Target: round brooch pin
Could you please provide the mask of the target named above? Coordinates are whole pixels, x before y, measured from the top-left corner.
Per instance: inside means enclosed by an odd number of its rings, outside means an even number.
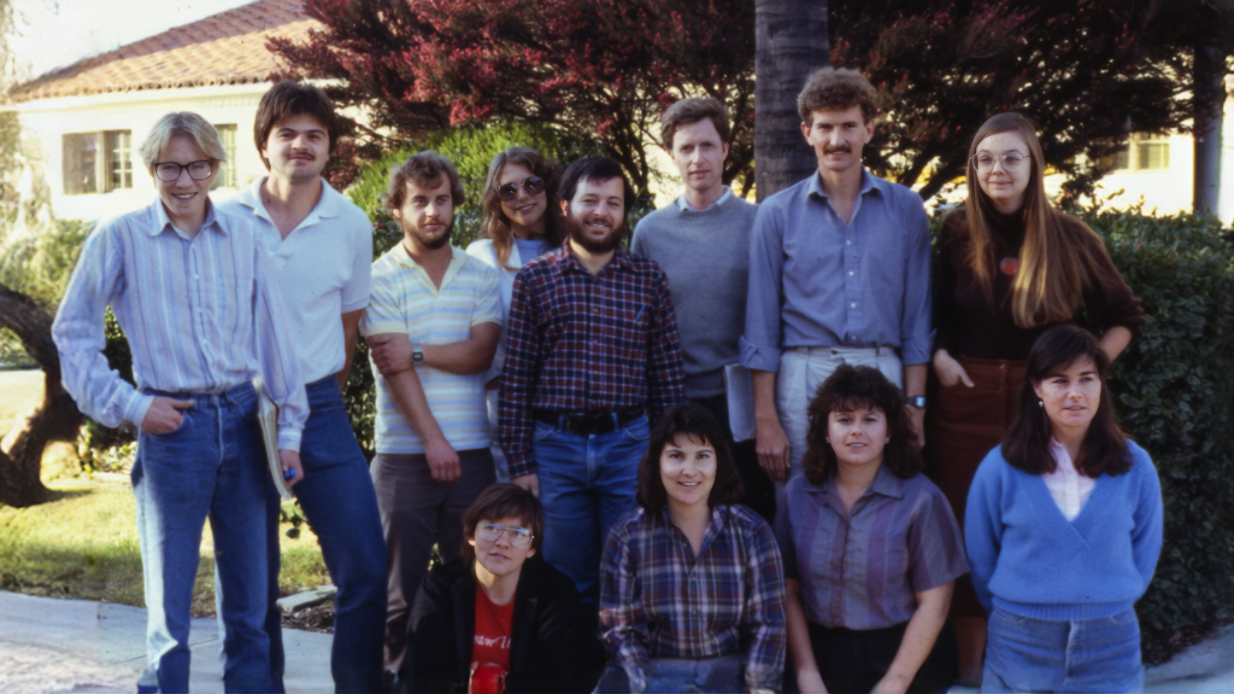
[[[1018,269],[1019,263],[1018,259],[1014,257],[1005,257],[999,264],[1000,271],[1004,274],[1010,276],[1014,275]]]

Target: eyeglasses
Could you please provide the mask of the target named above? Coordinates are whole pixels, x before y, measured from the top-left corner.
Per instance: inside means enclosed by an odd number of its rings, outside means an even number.
[[[178,179],[182,171],[187,169],[191,178],[195,180],[206,180],[212,175],[213,160],[200,160],[184,164],[172,162],[161,162],[155,164],[155,171],[158,178],[165,182],[172,182]]]
[[[528,530],[521,528],[512,528],[494,523],[488,523],[478,526],[476,534],[478,538],[487,542],[497,542],[503,532],[510,532],[508,538],[513,547],[524,548],[530,546],[534,535]]]
[[[536,195],[544,191],[547,183],[541,178],[537,176],[530,176],[520,186],[530,195]],[[499,187],[498,192],[502,200],[508,203],[514,202],[517,198],[520,184],[512,182]]]
[[[972,157],[972,162],[975,169],[979,172],[984,173],[992,170],[996,162],[1001,163],[1005,171],[1010,172],[1019,170],[1030,157],[1019,152],[1013,151],[1000,156],[996,156],[988,153],[980,153]]]

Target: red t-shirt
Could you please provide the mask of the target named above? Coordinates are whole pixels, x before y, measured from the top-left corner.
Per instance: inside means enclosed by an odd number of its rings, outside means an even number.
[[[500,694],[504,689],[504,676],[509,671],[510,646],[514,600],[505,605],[494,605],[477,582],[475,631],[471,663],[471,680],[470,693],[475,694]]]

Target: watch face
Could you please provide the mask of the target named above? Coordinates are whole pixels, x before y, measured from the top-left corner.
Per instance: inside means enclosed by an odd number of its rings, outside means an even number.
[[[924,409],[926,405],[926,397],[918,395],[906,398],[906,403],[911,406],[920,409]]]

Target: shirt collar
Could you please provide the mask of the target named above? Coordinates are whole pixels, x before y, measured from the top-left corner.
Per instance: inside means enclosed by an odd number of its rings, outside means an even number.
[[[725,184],[723,194],[713,203],[709,206],[700,210],[693,207],[687,202],[684,192],[677,200],[678,207],[682,211],[699,212],[704,211],[725,203],[733,194],[731,188]]]
[[[863,493],[861,498],[874,494],[900,499],[903,498],[906,481],[892,473],[886,464],[882,464],[878,473],[868,489]],[[810,491],[828,494],[838,497],[834,474],[826,479],[820,486],[806,482],[806,489]]]
[[[1075,473],[1076,469],[1072,458],[1064,445],[1052,436],[1049,442],[1049,450],[1053,457],[1057,465],[1058,470],[1070,473]]]
[[[321,182],[323,187],[321,197],[316,206],[299,226],[309,226],[316,223],[319,218],[333,218],[339,216],[341,195],[323,178]],[[269,216],[262,200],[261,191],[268,177],[260,177],[249,186],[241,190],[235,197],[235,201],[243,206],[251,208],[257,216],[269,220]]]
[[[859,195],[864,195],[871,191],[877,191],[882,192],[885,182],[869,173],[868,169],[863,166],[861,172],[861,184]],[[816,169],[810,178],[807,189],[807,195],[810,197],[819,197],[827,200],[829,196],[823,189],[821,183],[821,173]]]
[[[410,268],[421,268],[407,250],[401,238],[393,249],[393,258],[402,266]],[[462,264],[466,261],[467,255],[465,252],[456,246],[451,245],[451,259],[445,275],[447,277],[452,276]],[[444,278],[441,286],[445,285]]]
[[[562,244],[560,252],[567,267],[572,267],[581,272],[591,274],[589,270],[583,265],[574,252],[572,245],[568,239]],[[605,272],[608,268],[616,266],[628,269],[632,267],[631,262],[631,253],[621,246],[618,246],[612,259],[601,269],[601,273]]]
[[[158,223],[147,230],[148,235],[152,237],[159,235],[170,226],[183,234],[183,230],[178,230],[172,222],[163,204],[161,197],[156,197],[152,207]],[[201,228],[203,231],[212,226],[225,234],[227,230],[216,217],[213,202],[207,197],[206,208],[206,215]]]

